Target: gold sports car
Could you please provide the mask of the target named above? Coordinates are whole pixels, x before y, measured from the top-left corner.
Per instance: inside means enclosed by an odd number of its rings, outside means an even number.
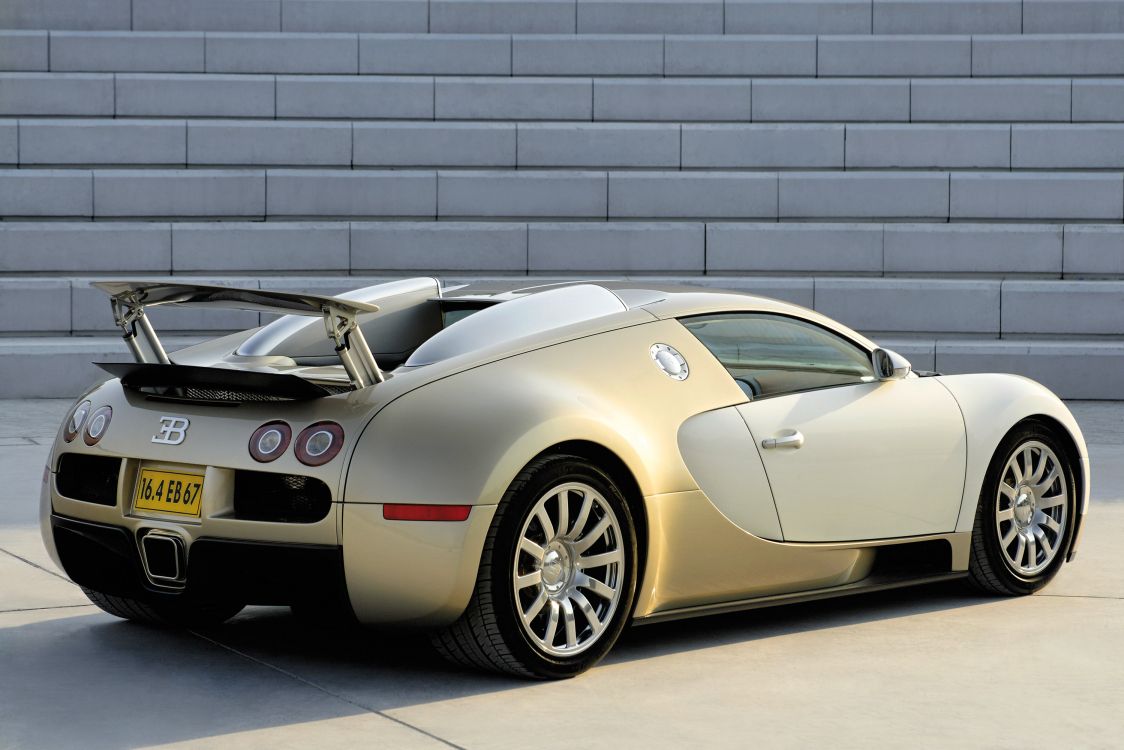
[[[168,625],[217,625],[249,604],[288,604],[298,611],[339,614],[369,624],[426,627],[440,653],[461,664],[539,678],[573,677],[603,658],[626,626],[962,577],[990,594],[1023,595],[1041,588],[1072,558],[1088,503],[1088,454],[1077,423],[1061,401],[1040,384],[1014,375],[913,372],[907,360],[814,311],[751,295],[620,282],[573,282],[489,294],[420,277],[364,288],[335,297],[166,282],[101,282],[136,362],[100,365],[112,376],[79,397],[57,434],[41,490],[42,539],[54,559],[102,610],[124,618]],[[167,354],[149,320],[174,305],[235,307],[283,315],[261,327]]]

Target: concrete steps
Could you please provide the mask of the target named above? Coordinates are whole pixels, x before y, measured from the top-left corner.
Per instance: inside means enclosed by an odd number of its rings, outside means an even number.
[[[289,32],[360,31],[567,33],[704,33],[753,34],[830,33],[838,34],[1057,33],[1089,33],[1124,30],[1124,4],[1117,0],[913,0],[617,0],[7,0],[0,8],[0,27],[18,29],[282,31]]]
[[[1043,172],[845,171],[613,171],[528,169],[522,170],[387,170],[342,168],[338,169],[144,169],[130,170],[36,169],[0,170],[0,215],[7,219],[47,218],[144,219],[384,218],[467,219],[581,219],[875,220],[1120,222],[1124,216],[1124,173]]]
[[[1124,307],[1124,281],[1077,281],[1055,280],[775,276],[678,275],[653,277],[654,282],[685,283],[740,290],[782,299],[818,310],[870,335],[948,335],[979,338],[1100,337],[1124,340],[1119,329],[1119,313]],[[49,277],[0,279],[0,335],[22,334],[83,335],[115,331],[104,294],[90,287],[91,277]],[[173,277],[203,283],[257,288],[322,291],[331,294],[388,280],[392,274],[293,278],[289,276],[221,276],[190,274]],[[157,327],[176,332],[226,332],[254,327],[264,321],[257,313],[242,311],[154,311],[150,314]],[[538,274],[497,280],[507,285],[527,285],[574,278],[575,274]],[[480,279],[479,274],[440,274],[449,282]],[[643,273],[618,274],[612,276],[645,279]],[[145,278],[166,278],[156,274],[145,274]]]
[[[354,34],[186,32],[80,32],[4,30],[0,32],[0,70],[11,72],[98,73],[171,73],[364,75],[381,74],[467,76],[710,76],[846,78],[1055,77],[1124,76],[1124,33],[1050,35],[873,35],[571,34]]]
[[[328,222],[55,222],[0,222],[0,281],[47,275],[230,274],[292,275],[303,283],[323,275],[348,276],[424,273],[493,273],[517,275],[552,273],[683,273],[699,275],[785,275],[1076,280],[1124,280],[1124,228],[1121,224],[734,222]]]
[[[1115,399],[1120,397],[1120,383],[1124,377],[1124,342],[1116,338],[1065,335],[1046,338],[1010,339],[981,338],[973,335],[938,334],[873,333],[880,344],[897,350],[910,359],[917,369],[933,369],[948,374],[967,372],[1013,372],[1038,380],[1066,399]],[[77,394],[99,375],[91,361],[126,361],[130,358],[119,336],[107,331],[93,335],[0,337],[0,395],[5,398],[52,397]],[[801,297],[799,285],[747,283],[718,278],[715,283],[722,288],[739,287],[777,297]],[[157,321],[170,352],[215,334],[215,330],[193,335],[177,329],[169,320]],[[340,285],[331,281],[312,285],[290,282],[279,286],[290,288],[313,288],[327,292],[343,290]],[[101,306],[100,319],[109,320],[108,305]],[[910,298],[899,297],[900,304],[910,304]],[[247,322],[230,320],[240,326]]]
[[[649,277],[754,291],[812,307],[902,349],[921,369],[1022,371],[1075,398],[1124,398],[1124,0],[91,0],[5,0],[0,15],[0,395],[70,395],[91,376],[90,359],[124,356],[104,300],[87,286],[93,278],[174,276],[220,283],[336,292],[393,277],[431,273],[450,279],[496,277],[512,284],[578,275]],[[154,312],[157,324],[180,341],[260,324],[253,312]]]
[[[0,118],[191,118],[395,120],[429,120],[762,123],[1124,123],[1124,78],[848,78],[646,77],[355,75],[255,75],[159,73],[62,73],[0,72]]]
[[[1038,170],[1124,170],[1124,124],[895,124],[721,123],[432,122],[428,121],[361,122],[302,120],[59,119],[0,120],[0,165],[24,167],[228,167],[233,166],[541,168],[866,170],[877,169]]]

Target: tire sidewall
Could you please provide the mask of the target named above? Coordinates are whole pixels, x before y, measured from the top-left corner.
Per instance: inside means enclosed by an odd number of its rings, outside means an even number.
[[[504,511],[499,519],[491,567],[491,586],[496,620],[504,640],[516,658],[539,677],[555,679],[575,676],[600,661],[613,646],[629,619],[635,597],[637,572],[637,547],[635,527],[628,504],[611,478],[598,468],[578,458],[560,457],[549,461],[533,472],[527,482],[504,498]],[[514,565],[517,547],[523,526],[536,503],[551,488],[569,482],[580,482],[590,485],[610,504],[621,526],[622,544],[625,554],[623,589],[611,621],[598,641],[586,650],[571,657],[560,657],[543,652],[531,641],[517,614],[513,585]]]
[[[1030,423],[1021,425],[1008,434],[997,449],[989,466],[980,501],[981,510],[978,533],[982,533],[985,549],[993,571],[1009,589],[1017,593],[1030,594],[1042,588],[1055,576],[1068,555],[1076,525],[1076,479],[1069,452],[1055,431],[1041,424]],[[1026,576],[1013,570],[1001,548],[998,530],[995,521],[998,499],[999,484],[1008,461],[1022,444],[1031,440],[1042,442],[1058,457],[1065,478],[1067,491],[1066,524],[1061,547],[1047,568],[1032,576]]]

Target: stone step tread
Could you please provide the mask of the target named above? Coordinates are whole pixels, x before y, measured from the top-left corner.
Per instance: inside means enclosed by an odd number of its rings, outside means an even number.
[[[790,77],[770,78],[739,71],[700,71],[689,77],[554,76],[298,75],[143,73],[0,73],[0,117],[213,118],[486,121],[724,122],[1124,122],[1124,77],[1077,78],[1074,70],[1044,78]],[[1124,46],[1114,58],[1124,61]]]
[[[794,274],[906,275],[1070,278],[1124,278],[1124,224],[797,222],[443,222],[294,222],[288,221],[226,222],[0,221],[0,275],[119,274],[211,273],[338,274],[406,273],[426,269],[457,273],[554,273],[643,272]]]
[[[1121,75],[1124,64],[1119,60],[1124,34],[1032,35],[670,35],[570,34],[540,35],[502,34],[416,34],[180,32],[53,32],[0,31],[0,70],[77,72],[294,73],[345,74],[368,73],[443,73],[453,75],[554,75],[577,74],[669,75],[729,74],[843,76]]]
[[[348,218],[720,220],[990,220],[1100,222],[1120,223],[1124,217],[1124,172],[1000,171],[731,171],[700,170],[646,171],[529,169],[525,170],[213,169],[0,169],[0,217],[13,220],[40,217],[162,219]]]
[[[114,30],[345,31],[475,32],[487,31],[546,33],[604,32],[627,33],[665,32],[712,33],[909,33],[1007,33],[1124,31],[1120,0],[1097,0],[1079,3],[1058,0],[929,0],[907,3],[884,0],[806,0],[796,4],[787,0],[656,0],[640,3],[627,0],[322,0],[87,0],[80,3],[45,2],[41,0],[7,0],[0,8],[0,27],[40,29]]]
[[[58,167],[239,166],[388,167],[695,169],[1035,169],[1124,169],[1124,124],[817,124],[579,123],[569,122],[525,123],[401,121],[393,122],[183,120],[53,119],[0,119],[0,163],[29,168]]]

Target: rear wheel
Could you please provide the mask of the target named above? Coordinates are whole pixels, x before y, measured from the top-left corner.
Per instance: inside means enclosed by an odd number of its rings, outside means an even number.
[[[1016,428],[1001,444],[992,460],[977,507],[969,569],[971,583],[984,591],[1002,595],[1021,595],[1033,593],[1050,581],[1063,563],[1071,545],[1076,507],[1076,487],[1074,470],[1058,436],[1053,430],[1037,423],[1027,423]]]
[[[109,614],[120,618],[151,625],[170,627],[204,627],[218,625],[236,615],[245,607],[241,604],[231,603],[149,603],[130,598],[108,595],[82,586],[83,591],[93,604]]]
[[[485,544],[475,592],[465,613],[451,626],[433,635],[434,646],[447,658],[461,664],[530,677],[559,679],[574,676],[598,662],[614,644],[629,617],[635,593],[637,550],[633,520],[625,498],[607,474],[581,458],[558,455],[536,460],[518,476],[500,502]]]

